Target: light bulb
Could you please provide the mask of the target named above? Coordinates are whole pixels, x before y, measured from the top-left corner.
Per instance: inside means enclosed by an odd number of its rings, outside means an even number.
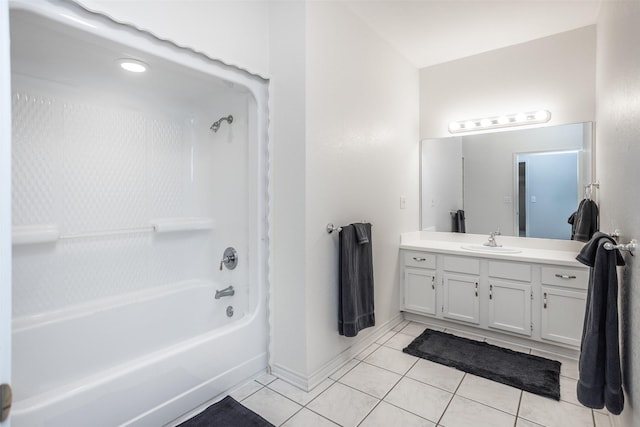
[[[507,116],[503,115],[498,118],[498,124],[504,125],[505,124],[509,123],[509,118]]]
[[[477,124],[473,121],[470,120],[465,122],[465,129],[473,129],[476,125]]]
[[[549,112],[545,110],[540,110],[535,113],[535,119],[540,121],[544,121],[549,119]]]
[[[522,113],[517,113],[515,117],[516,122],[522,122],[526,121],[527,117],[526,114]]]
[[[483,127],[487,127],[491,126],[492,122],[490,119],[486,118],[485,118],[481,120],[481,126]]]
[[[460,129],[460,125],[458,122],[454,121],[451,121],[449,125],[449,130],[452,131],[456,131]]]

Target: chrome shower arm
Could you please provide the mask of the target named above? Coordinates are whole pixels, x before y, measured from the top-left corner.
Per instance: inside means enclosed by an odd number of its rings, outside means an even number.
[[[234,116],[230,115],[226,117],[223,117],[213,123],[209,128],[215,132],[217,132],[218,131],[222,122],[225,121],[230,124],[233,123],[233,117]]]

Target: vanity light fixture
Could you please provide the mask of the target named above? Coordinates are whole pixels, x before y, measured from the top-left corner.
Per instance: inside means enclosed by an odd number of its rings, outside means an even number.
[[[551,113],[547,110],[537,110],[539,111],[522,112],[492,117],[468,120],[454,121],[449,124],[449,133],[459,133],[492,129],[506,127],[544,123],[549,121],[551,117]]]
[[[120,67],[127,71],[134,73],[142,73],[146,72],[149,67],[146,63],[135,59],[127,58],[117,59],[117,61]]]

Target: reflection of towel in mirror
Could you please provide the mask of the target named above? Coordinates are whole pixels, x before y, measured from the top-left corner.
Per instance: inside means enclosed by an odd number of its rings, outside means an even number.
[[[595,202],[589,199],[583,199],[580,203],[576,212],[573,213],[568,219],[568,223],[572,225],[571,239],[585,242],[589,241],[596,231],[598,231],[598,208]]]
[[[340,335],[351,337],[356,336],[360,330],[370,327],[375,325],[374,302],[374,287],[371,232],[371,223],[343,226],[339,236],[339,312],[338,327]],[[362,236],[358,236],[357,227],[363,226],[367,242],[361,243]]]
[[[452,232],[466,233],[465,216],[464,210],[458,210],[454,212],[451,212],[452,222]]]
[[[617,303],[618,293],[617,266],[626,265],[618,250],[608,250],[604,248],[605,243],[617,244],[610,236],[597,231],[593,237],[582,249],[576,259],[591,268],[582,336],[579,364],[579,379],[577,385],[577,398],[585,406],[596,409],[606,407],[608,411],[616,415],[621,413],[624,405],[619,348],[618,313]]]

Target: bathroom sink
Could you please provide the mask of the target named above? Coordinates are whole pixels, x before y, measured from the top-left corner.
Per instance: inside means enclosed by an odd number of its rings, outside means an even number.
[[[501,246],[494,247],[486,246],[479,244],[471,244],[469,245],[462,245],[461,248],[467,250],[480,252],[497,253],[520,253],[521,250],[513,248]]]

